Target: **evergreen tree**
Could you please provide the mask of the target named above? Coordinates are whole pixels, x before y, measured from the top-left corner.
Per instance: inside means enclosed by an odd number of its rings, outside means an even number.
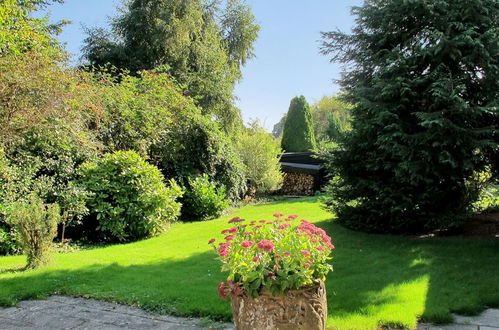
[[[310,108],[304,96],[300,96],[292,99],[289,108],[284,125],[281,145],[283,150],[287,152],[299,152],[310,151],[316,147],[313,125],[311,111],[310,113]]]
[[[353,130],[342,143],[343,150],[333,152],[327,157],[329,166],[338,177],[330,186],[331,197],[326,204],[336,212],[342,222],[352,228],[373,231],[405,232],[447,227],[458,224],[465,217],[477,195],[476,185],[472,182],[477,173],[486,169],[498,151],[499,61],[499,2],[495,0],[367,0],[362,7],[353,8],[353,12],[357,17],[353,33],[331,32],[324,33],[323,54],[333,54],[332,60],[347,64],[353,70],[343,74],[342,85],[353,108]]]

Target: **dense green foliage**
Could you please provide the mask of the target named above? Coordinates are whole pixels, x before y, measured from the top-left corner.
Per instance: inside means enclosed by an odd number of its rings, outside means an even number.
[[[111,33],[101,29],[90,29],[84,50],[84,56],[92,66],[100,66],[113,65],[122,70],[128,70],[134,74],[136,71],[158,68],[172,75],[178,83],[186,87],[186,94],[192,97],[205,113],[216,115],[222,122],[229,124],[240,119],[239,110],[232,105],[234,85],[241,77],[241,66],[253,56],[253,44],[257,37],[259,29],[249,7],[239,0],[229,0],[225,8],[220,8],[219,2],[206,2],[199,0],[160,0],[156,1],[132,0],[125,3],[122,13],[113,19],[111,25]]]
[[[97,230],[99,234],[98,238],[106,240],[131,241],[156,235],[164,231],[170,224],[176,220],[180,212],[180,204],[175,200],[183,194],[180,188],[172,179],[168,188],[164,183],[164,179],[159,170],[152,165],[147,163],[136,153],[132,151],[117,151],[94,162],[83,164],[81,168],[81,177],[78,183],[91,193],[87,201],[91,214],[97,221],[96,228],[86,228],[90,231]],[[86,226],[90,225],[88,220]]]
[[[350,122],[351,118],[350,111],[350,106],[335,96],[323,96],[320,100],[314,103],[311,107],[315,138],[318,143],[322,141],[332,141],[336,142],[340,140],[344,133],[350,130],[351,126]]]
[[[333,55],[332,60],[350,64],[352,71],[345,73],[342,82],[348,102],[353,104],[352,131],[342,143],[342,150],[332,152],[328,160],[332,172],[338,175],[331,186],[328,207],[336,211],[341,222],[352,228],[373,231],[405,232],[447,227],[458,224],[466,216],[478,194],[477,185],[473,183],[475,173],[482,172],[498,153],[499,51],[499,3],[494,0],[460,0],[412,1],[374,0],[365,2],[364,6],[353,10],[357,18],[353,34],[338,32],[324,32],[323,53]]]
[[[27,268],[37,268],[47,263],[53,240],[57,233],[57,225],[61,219],[60,210],[58,204],[45,204],[42,199],[34,195],[30,195],[26,199],[12,203],[8,208],[6,214],[6,222],[14,228],[17,234],[16,237],[23,251],[27,256]]]
[[[310,108],[304,96],[300,96],[292,99],[289,108],[283,130],[281,145],[283,150],[287,152],[299,152],[310,151],[316,147],[312,115],[311,116]]]
[[[275,140],[270,133],[266,132],[264,128],[260,126],[259,122],[255,121],[247,127],[241,129],[237,138],[237,149],[245,168],[246,177],[248,184],[248,189],[251,193],[262,194],[268,193],[276,190],[280,188],[283,180],[283,176],[279,162],[280,158],[282,152],[278,141]]]
[[[218,217],[229,206],[229,202],[226,198],[225,189],[225,185],[218,186],[209,180],[209,178],[206,174],[195,178],[188,178],[185,192],[181,200],[182,206],[182,219],[187,221],[212,219]]]
[[[284,126],[286,119],[287,113],[285,113],[278,123],[276,123],[273,127],[272,131],[272,135],[276,138],[277,138],[281,137],[283,132]]]
[[[499,291],[497,254],[499,241],[495,239],[465,238],[436,238],[420,239],[383,235],[372,235],[349,230],[331,220],[332,215],[322,208],[316,197],[284,200],[245,206],[217,220],[187,223],[177,222],[165,235],[142,241],[55,255],[53,264],[40,270],[24,272],[15,271],[26,262],[23,256],[0,257],[0,306],[13,306],[25,299],[40,299],[56,293],[71,296],[82,296],[132,305],[158,313],[201,317],[229,321],[232,317],[230,303],[218,298],[215,287],[228,276],[222,272],[208,241],[227,227],[227,221],[236,215],[246,219],[264,219],[276,211],[286,214],[296,213],[323,229],[331,236],[336,247],[333,260],[334,271],[329,274],[327,281],[328,314],[327,327],[345,329],[376,329],[384,326],[399,329],[414,329],[419,321],[437,323],[452,322],[453,313],[476,315],[488,307],[499,307]]]

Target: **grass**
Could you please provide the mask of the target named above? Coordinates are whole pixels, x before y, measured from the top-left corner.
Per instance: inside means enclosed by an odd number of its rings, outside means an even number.
[[[380,326],[413,328],[421,317],[424,321],[443,323],[452,321],[451,311],[466,314],[477,314],[486,307],[499,307],[499,241],[494,239],[436,238],[421,240],[402,237],[363,234],[345,229],[331,220],[332,215],[321,209],[316,198],[302,198],[244,207],[221,219],[204,222],[175,224],[168,233],[155,238],[125,245],[117,245],[65,254],[55,254],[51,265],[39,270],[20,272],[25,260],[22,256],[0,257],[0,305],[11,306],[24,299],[42,298],[54,293],[87,297],[130,304],[161,313],[207,317],[216,320],[231,320],[230,304],[217,298],[217,283],[223,279],[214,251],[210,250],[207,241],[226,227],[226,220],[235,215],[250,219],[270,218],[273,212],[296,213],[324,228],[332,237],[336,248],[333,261],[335,271],[330,274],[327,283],[329,311],[328,326],[332,328],[351,329],[374,329]]]

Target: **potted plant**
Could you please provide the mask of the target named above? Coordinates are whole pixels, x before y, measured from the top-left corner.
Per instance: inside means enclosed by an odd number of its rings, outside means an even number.
[[[273,220],[248,221],[235,217],[228,221],[233,227],[222,230],[223,242],[217,243],[215,239],[208,241],[216,250],[222,263],[222,271],[228,271],[227,281],[219,284],[219,295],[224,299],[230,296],[235,325],[238,330],[255,329],[325,329],[327,310],[327,302],[324,281],[332,266],[328,264],[329,256],[334,247],[325,231],[303,219],[298,222],[296,214],[284,217],[282,213],[276,213]]]

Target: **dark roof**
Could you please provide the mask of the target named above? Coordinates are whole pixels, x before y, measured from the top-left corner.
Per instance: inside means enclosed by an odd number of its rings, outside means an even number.
[[[283,172],[288,173],[299,173],[316,174],[320,171],[321,167],[320,165],[308,164],[291,163],[285,162],[280,162],[281,166]]]
[[[286,152],[288,153],[283,153],[280,160],[281,163],[296,163],[300,164],[317,165],[321,164],[323,161],[313,157],[316,154],[313,152]]]

